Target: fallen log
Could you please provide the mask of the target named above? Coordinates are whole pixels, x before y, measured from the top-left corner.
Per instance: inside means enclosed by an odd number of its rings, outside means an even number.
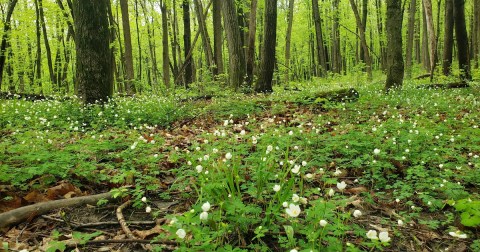
[[[353,88],[348,88],[350,89],[345,88],[345,89],[336,90],[324,92],[318,92],[310,96],[306,97],[304,97],[304,101],[302,102],[321,104],[325,103],[327,101],[335,103],[342,102],[353,102],[358,100],[359,96],[359,95],[358,91]]]
[[[462,88],[466,88],[470,87],[470,85],[464,82],[455,82],[457,83],[436,84],[431,84],[419,85],[418,84],[417,89],[449,89]]]
[[[104,199],[108,200],[112,199],[112,194],[109,192],[95,195],[84,196],[66,199],[44,202],[39,203],[22,207],[0,214],[0,228],[5,228],[15,224],[17,224],[28,219],[32,219],[37,216],[42,215],[46,213],[55,209],[62,208],[71,207],[80,205],[91,204],[96,204],[98,200]]]

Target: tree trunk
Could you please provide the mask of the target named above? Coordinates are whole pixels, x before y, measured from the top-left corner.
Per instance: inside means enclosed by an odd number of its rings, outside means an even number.
[[[161,6],[162,18],[162,50],[163,72],[163,82],[167,90],[170,89],[170,78],[169,63],[170,65],[169,58],[168,37],[168,30],[167,9],[165,1],[165,0],[161,0],[160,2]]]
[[[289,0],[288,12],[287,21],[287,30],[285,46],[285,68],[286,66],[285,73],[285,85],[288,85],[290,78],[289,80],[290,66],[290,57],[291,37],[293,22],[294,1],[295,0]]]
[[[216,68],[215,71],[215,75],[223,74],[224,70],[222,52],[223,43],[221,17],[222,19],[221,10],[221,1],[223,0],[214,0],[213,3],[213,20],[214,54],[215,64]],[[251,1],[255,1],[257,0],[253,0]]]
[[[443,60],[442,64],[443,74],[447,76],[450,75],[453,53],[453,30],[454,26],[453,11],[453,0],[445,0],[445,14],[444,37]]]
[[[472,35],[473,39],[473,46],[474,50],[473,51],[475,68],[479,68],[480,45],[480,2],[478,1],[474,1],[474,30]]]
[[[368,75],[368,79],[371,80],[372,78],[372,69],[371,60],[368,48],[366,41],[365,31],[365,27],[364,27],[361,19],[356,5],[354,1],[355,0],[350,0],[350,2],[356,21],[360,36],[360,40],[361,46],[362,47],[364,51],[364,55],[367,73]]]
[[[136,30],[137,36],[138,56],[138,65],[137,78],[140,82],[142,78],[142,74],[143,66],[142,68],[143,62],[142,51],[141,40],[141,36],[139,26],[139,17],[138,4],[138,0],[135,0],[134,4],[135,18]]]
[[[386,50],[384,41],[383,36],[384,38],[384,32],[382,16],[382,11],[381,13],[382,6],[382,2],[383,1],[379,0],[374,1],[376,2],[377,25],[380,49],[380,61],[381,69],[384,70],[386,69]],[[413,31],[413,27],[411,31],[412,33]]]
[[[42,55],[41,48],[41,33],[40,18],[38,0],[34,1],[36,12],[36,46],[37,52],[36,50],[35,71],[35,78],[41,93],[43,92],[42,87],[42,82],[41,77],[42,79],[41,60]]]
[[[242,47],[241,37],[241,33],[239,27],[236,10],[235,4],[235,0],[222,0],[222,12],[224,20],[225,31],[227,36],[228,49],[229,53],[229,84],[237,90],[241,86],[242,86],[245,78],[246,70],[246,65],[245,60],[244,51]]]
[[[326,54],[324,48],[323,36],[322,31],[322,27],[320,15],[319,11],[318,0],[312,0],[313,20],[315,26],[316,40],[316,46],[318,65],[319,69],[317,69],[317,76],[325,76],[326,74],[327,69],[326,58]]]
[[[362,0],[362,19],[361,21],[364,28],[368,27],[367,26],[367,22],[368,6],[368,0]],[[365,53],[363,48],[361,45],[360,50],[360,60],[364,62],[366,62],[365,59]],[[377,11],[380,12],[380,10],[377,5]]]
[[[10,31],[11,27],[11,23],[10,23],[13,12],[18,0],[10,0],[8,5],[6,17],[5,19],[3,32],[2,39],[0,47],[0,91],[3,80],[3,70],[5,65],[7,49],[8,45],[10,45],[7,40],[9,40]]]
[[[75,34],[72,22],[70,19],[68,12],[66,11],[62,2],[62,0],[56,0],[57,5],[58,5],[61,10],[63,14],[68,27],[68,30],[73,37],[75,36]]]
[[[332,34],[332,51],[331,56],[332,68],[332,72],[340,74],[342,70],[342,63],[341,52],[340,41],[339,20],[339,12],[338,7],[340,0],[333,0],[333,14],[334,16]]]
[[[465,20],[465,10],[464,12],[465,4],[465,0],[453,0],[454,8],[454,14],[455,32],[458,51],[457,56],[458,54],[459,68],[461,71],[460,78],[461,76],[462,81],[469,81],[473,79],[470,72],[470,58],[468,42],[468,38]]]
[[[41,26],[43,35],[46,52],[48,68],[49,72],[50,80],[53,84],[57,84],[55,81],[55,77],[53,69],[53,64],[51,55],[51,51],[46,27],[42,0],[38,0],[39,7],[40,21]]]
[[[264,41],[262,49],[263,53],[262,54],[263,56],[261,60],[260,71],[260,75],[256,84],[255,89],[256,92],[270,93],[273,92],[272,84],[272,80],[275,64],[275,55],[277,16],[277,0],[265,0],[264,35]]]
[[[212,72],[213,74],[214,72],[214,58],[210,41],[210,37],[209,37],[206,25],[205,17],[203,14],[203,7],[201,1],[197,0],[194,0],[194,2],[199,28],[201,32],[203,47],[207,62],[207,64]]]
[[[422,27],[422,61],[425,69],[429,72],[430,72],[431,67],[430,60],[429,45],[429,41],[427,27],[426,14],[423,1],[422,2],[422,14],[423,18]]]
[[[193,60],[193,56],[187,58],[189,51],[190,53],[191,45],[191,39],[190,18],[189,1],[187,0],[183,0],[182,5],[183,13],[184,35],[184,45],[185,63],[184,61],[185,67],[184,77],[185,81],[185,87],[188,88],[188,85],[193,82],[193,66],[192,64]]]
[[[406,58],[406,75],[407,79],[410,79],[412,74],[412,60],[413,46],[415,30],[415,15],[417,7],[416,0],[411,0],[410,4],[409,13],[408,23],[407,36]]]
[[[120,5],[122,16],[123,34],[124,40],[125,56],[124,61],[126,73],[125,86],[125,91],[130,95],[134,93],[135,89],[133,82],[135,77],[134,72],[133,59],[132,46],[130,26],[129,17],[128,4],[127,0],[120,0]]]
[[[387,57],[387,76],[385,89],[387,93],[391,90],[401,88],[403,82],[404,72],[404,67],[402,49],[402,26],[403,14],[402,10],[401,1],[397,0],[387,0],[387,18],[386,22],[387,38],[387,47],[389,48]]]
[[[83,0],[81,1],[74,1],[73,6],[75,19],[74,20],[76,35],[76,80],[78,83],[78,93],[85,103],[105,102],[112,93],[113,81],[112,56],[112,52],[110,48],[110,34],[108,16],[107,12],[109,3],[109,0]]]
[[[248,40],[246,60],[246,73],[247,77],[246,81],[248,86],[251,86],[253,82],[254,78],[255,58],[255,48],[256,30],[256,26],[257,4],[257,0],[252,0],[251,3],[250,9]]]
[[[435,58],[436,40],[434,26],[433,21],[433,17],[431,0],[423,0],[425,12],[426,21],[426,25],[428,34],[429,48],[429,63],[430,67],[429,71],[431,76],[431,80],[433,77],[435,66]]]

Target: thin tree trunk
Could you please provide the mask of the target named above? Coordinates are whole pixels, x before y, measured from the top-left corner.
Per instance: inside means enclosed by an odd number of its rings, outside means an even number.
[[[142,53],[141,38],[139,26],[139,17],[138,4],[138,0],[135,0],[134,11],[135,9],[135,20],[136,26],[137,40],[139,57],[138,58],[138,63],[139,67],[137,75],[137,78],[140,82],[142,78],[142,59],[143,61]]]
[[[223,0],[221,5],[227,39],[228,48],[229,54],[229,84],[237,90],[243,84],[246,72],[246,66],[244,50],[242,47],[241,37],[241,33],[239,27],[235,4],[235,0]]]
[[[453,55],[453,31],[454,27],[453,10],[453,0],[445,0],[445,14],[444,37],[443,59],[443,63],[442,61],[443,74],[447,76],[450,75],[451,68]]]
[[[412,74],[412,56],[414,39],[415,29],[415,15],[417,7],[416,4],[416,0],[411,0],[410,4],[409,13],[408,23],[407,36],[406,58],[406,75],[407,79],[410,79]]]
[[[170,65],[169,58],[168,37],[168,28],[167,9],[166,4],[164,0],[159,1],[161,5],[162,19],[162,50],[163,72],[163,82],[167,90],[170,89],[170,78],[169,63]]]
[[[207,64],[212,71],[213,74],[214,72],[213,66],[215,65],[213,53],[206,25],[205,17],[203,14],[203,7],[201,1],[197,0],[194,0],[194,2],[199,28],[201,32],[203,47],[207,62]]]
[[[185,67],[184,77],[185,81],[185,88],[188,88],[189,84],[193,82],[193,56],[187,58],[188,53],[191,49],[191,37],[190,20],[190,16],[189,1],[187,0],[183,0],[182,5],[183,13],[184,35],[184,45],[185,63],[184,61]]]
[[[317,47],[316,48],[317,53],[318,67],[321,69],[317,69],[317,76],[325,76],[327,71],[326,56],[324,48],[323,36],[321,27],[322,25],[319,11],[318,0],[312,0],[313,19],[315,27],[316,39],[316,43]]]
[[[45,47],[47,59],[48,68],[49,72],[50,80],[53,84],[57,84],[55,81],[55,77],[53,69],[53,65],[49,40],[46,27],[42,0],[38,0],[39,7],[40,21],[41,19],[40,25],[41,23],[42,32],[44,40]]]
[[[339,12],[338,7],[340,0],[333,0],[333,14],[334,16],[332,34],[332,51],[331,55],[332,61],[332,72],[340,74],[342,70],[342,62],[341,53],[340,42],[339,21]]]
[[[256,26],[257,4],[257,0],[253,0],[251,1],[250,10],[249,25],[247,53],[246,58],[246,65],[247,77],[246,81],[248,86],[251,86],[253,82],[254,77],[255,57],[255,48],[256,30]]]
[[[276,30],[277,20],[277,0],[265,0],[265,16],[264,25],[265,29],[264,36],[264,41],[262,49],[263,50],[260,68],[260,75],[257,82],[256,81],[255,91],[258,92],[270,93],[273,92],[272,83],[272,79],[276,60],[275,59]]]
[[[38,0],[35,0],[34,3],[35,3],[36,17],[36,51],[35,72],[35,78],[38,84],[40,91],[40,93],[43,93],[42,84],[42,79],[41,81],[42,76],[41,63],[42,52],[41,47],[41,33],[40,18]]]
[[[477,70],[479,67],[480,45],[480,2],[478,1],[474,1],[474,30],[472,35],[473,39],[473,44],[474,66]]]
[[[11,25],[10,20],[11,22],[11,17],[18,0],[10,0],[9,4],[8,4],[6,17],[5,19],[3,32],[2,39],[0,47],[0,91],[3,80],[3,71],[5,64],[6,58],[6,54],[8,47],[10,44],[8,42],[10,33]]]
[[[368,0],[362,0],[362,20],[361,20],[363,27],[367,28],[367,23],[368,5]],[[365,53],[363,48],[361,45],[360,50],[360,60],[364,62],[366,62],[365,59]],[[377,12],[380,12],[380,9],[377,5]]]
[[[66,11],[62,2],[62,0],[56,0],[57,5],[58,5],[61,10],[63,14],[68,27],[69,32],[71,33],[74,38],[75,36],[75,34],[72,22],[70,19],[70,17],[67,11]]]
[[[123,35],[124,39],[125,55],[124,61],[126,73],[125,86],[125,90],[127,94],[132,95],[135,91],[135,87],[133,83],[134,79],[135,79],[133,61],[132,44],[131,37],[129,13],[128,8],[128,4],[127,0],[120,0],[120,6],[122,15]]]
[[[430,67],[429,71],[430,73],[431,79],[432,81],[433,77],[435,66],[435,56],[436,40],[434,26],[433,21],[433,17],[431,0],[423,0],[425,12],[427,30],[428,34],[429,48],[429,59]]]
[[[459,68],[461,70],[460,77],[463,81],[469,81],[473,79],[470,72],[470,57],[469,51],[467,30],[465,20],[465,0],[453,0],[454,8],[454,13],[455,33],[458,51],[457,56],[458,54]]]
[[[393,89],[398,89],[402,86],[404,74],[404,67],[402,49],[402,26],[403,14],[401,5],[401,1],[395,0],[387,0],[387,18],[386,22],[387,38],[387,45],[389,49],[387,58],[388,59],[387,64],[388,65],[387,72],[387,76],[385,89],[387,93],[388,92]]]
[[[290,72],[290,56],[291,38],[293,22],[294,1],[295,0],[289,0],[288,12],[287,19],[287,30],[285,46],[285,68],[286,66],[285,73],[285,85],[289,85],[288,84],[290,80],[289,76]]]
[[[430,72],[431,66],[430,61],[429,44],[428,39],[429,41],[427,27],[426,14],[424,4],[422,0],[422,14],[423,18],[422,27],[422,61],[425,69],[429,72]]]
[[[223,74],[224,70],[222,53],[223,37],[222,39],[221,8],[221,1],[223,0],[214,0],[213,3],[213,20],[214,52],[214,56],[216,69],[215,70],[215,75]],[[251,1],[255,1],[257,0],[253,0]]]
[[[353,10],[360,36],[360,41],[362,48],[363,46],[365,61],[368,77],[369,80],[373,79],[372,74],[372,69],[371,60],[367,44],[366,42],[365,29],[362,22],[356,5],[354,1],[355,0],[350,0],[350,2],[352,9]]]
[[[375,0],[376,4],[377,24],[378,33],[378,37],[380,48],[380,61],[381,69],[384,70],[386,69],[386,52],[385,45],[383,37],[384,32],[382,16],[382,11],[381,13],[382,5],[382,1],[380,0]],[[413,31],[413,27],[411,31],[412,33]]]

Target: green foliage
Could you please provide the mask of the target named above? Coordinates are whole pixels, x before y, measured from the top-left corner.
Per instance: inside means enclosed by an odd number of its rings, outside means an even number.
[[[480,200],[463,199],[456,202],[455,202],[454,206],[457,211],[460,212],[461,222],[464,225],[470,227],[476,227],[480,226]]]

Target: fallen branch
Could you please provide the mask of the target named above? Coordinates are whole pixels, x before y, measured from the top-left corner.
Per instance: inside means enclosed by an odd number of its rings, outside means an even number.
[[[116,243],[131,243],[150,244],[160,244],[176,246],[180,244],[179,243],[174,241],[166,240],[151,240],[131,239],[121,239],[119,240],[97,240],[87,241],[86,244],[89,245],[97,244]]]
[[[325,103],[325,101],[328,101],[333,103],[344,102],[353,102],[359,99],[359,95],[358,91],[353,88],[348,89],[346,88],[344,89],[336,90],[324,92],[318,92],[314,94],[311,96],[305,97],[303,102],[316,103]]]
[[[22,207],[0,214],[0,228],[4,228],[21,222],[28,219],[32,219],[38,215],[42,215],[46,213],[55,209],[62,208],[71,207],[79,205],[92,204],[96,204],[98,200],[104,199],[109,200],[113,198],[110,192],[100,194],[78,197],[67,199],[56,200],[47,202],[43,202],[27,206]]]
[[[131,200],[128,200],[117,208],[116,213],[116,215],[122,229],[129,239],[136,239],[136,238],[128,227],[122,212],[124,208],[128,207],[132,202]]]
[[[456,83],[438,84],[433,84],[421,85],[417,86],[417,89],[449,89],[462,88],[466,88],[470,87],[469,84],[468,84],[464,82],[456,82]]]

